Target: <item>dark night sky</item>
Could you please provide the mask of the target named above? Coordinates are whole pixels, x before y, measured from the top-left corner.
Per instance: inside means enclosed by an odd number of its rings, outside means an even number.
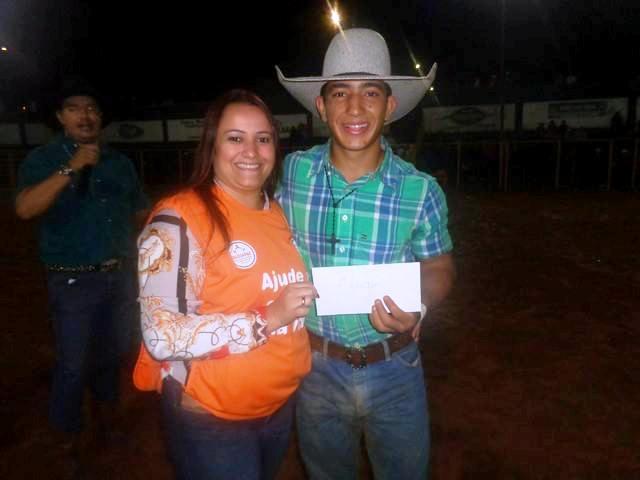
[[[0,41],[12,50],[0,58],[0,85],[5,104],[39,97],[55,88],[62,76],[81,73],[107,92],[122,99],[136,97],[142,104],[170,98],[177,102],[208,100],[228,86],[268,86],[275,80],[274,65],[279,64],[288,76],[320,74],[323,55],[333,32],[326,18],[326,0],[240,2],[177,2],[46,0],[0,0]],[[524,81],[539,82],[559,74],[575,73],[583,81],[624,89],[640,72],[640,4],[639,0],[506,0],[506,66]],[[349,26],[373,27],[384,34],[392,50],[395,71],[410,75],[411,67],[408,45],[423,64],[440,63],[438,86],[498,71],[499,55],[500,0],[345,0],[339,4]]]

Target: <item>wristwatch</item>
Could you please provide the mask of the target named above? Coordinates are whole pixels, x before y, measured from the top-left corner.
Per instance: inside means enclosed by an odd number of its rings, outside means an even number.
[[[70,166],[66,165],[61,165],[57,171],[57,174],[63,176],[73,177],[74,176],[76,172]]]

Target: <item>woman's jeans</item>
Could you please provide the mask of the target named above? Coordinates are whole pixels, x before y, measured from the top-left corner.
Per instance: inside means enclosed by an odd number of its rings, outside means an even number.
[[[181,407],[182,386],[169,376],[163,383],[162,404],[163,424],[170,458],[178,480],[214,480],[218,479],[251,480],[271,480],[275,477],[287,451],[293,420],[294,403],[293,396],[278,410],[268,417],[250,420],[226,420],[208,413],[191,411]]]

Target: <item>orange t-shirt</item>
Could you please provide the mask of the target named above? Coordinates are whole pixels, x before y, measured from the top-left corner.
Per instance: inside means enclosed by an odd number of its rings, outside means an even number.
[[[257,307],[265,306],[277,298],[286,284],[307,279],[305,266],[292,240],[288,225],[279,205],[273,202],[268,210],[254,210],[244,206],[218,187],[213,187],[228,220],[231,243],[229,248],[221,253],[224,242],[218,231],[211,236],[210,219],[203,204],[193,192],[181,193],[160,202],[154,210],[171,209],[181,216],[197,240],[203,253],[205,276],[199,300],[203,302],[198,310],[198,314],[248,312]],[[206,409],[217,416],[228,419],[248,419],[266,416],[274,412],[294,393],[303,377],[310,369],[310,351],[303,319],[298,319],[289,325],[271,333],[267,342],[248,352],[217,359],[190,360],[185,391]]]

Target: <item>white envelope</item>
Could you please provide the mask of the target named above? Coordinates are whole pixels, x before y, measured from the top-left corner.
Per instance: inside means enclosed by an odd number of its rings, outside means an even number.
[[[375,299],[381,299],[387,294],[403,310],[409,312],[420,312],[421,308],[420,273],[420,262],[385,264],[338,267],[318,267],[312,268],[313,283],[320,297],[316,300],[317,315],[328,315],[370,313]]]

